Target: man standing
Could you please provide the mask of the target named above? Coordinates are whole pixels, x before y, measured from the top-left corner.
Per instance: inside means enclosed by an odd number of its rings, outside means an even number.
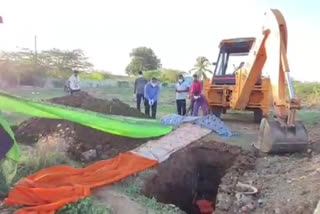
[[[143,101],[144,97],[144,90],[146,83],[147,85],[147,81],[143,76],[143,75],[142,71],[139,71],[139,79],[138,77],[135,81],[134,88],[134,97],[136,98],[136,102],[137,108],[140,112],[141,110],[141,101]]]
[[[189,94],[190,102],[190,106],[188,108],[187,113],[188,115],[191,110],[191,116],[193,113],[193,111],[195,100],[194,98],[195,94],[200,95],[202,92],[202,85],[200,81],[199,82],[198,77],[195,73],[193,76],[193,81],[190,88]]]
[[[80,73],[76,70],[75,70],[68,80],[68,86],[71,94],[75,93],[76,92],[80,91],[80,79],[78,74]]]
[[[176,98],[177,112],[178,114],[183,116],[186,115],[186,99],[188,94],[189,88],[188,84],[186,83],[182,74],[180,74],[178,79],[178,83],[176,83]]]
[[[145,109],[145,114],[149,116],[150,118],[150,109],[151,107],[152,114],[151,118],[155,119],[156,117],[157,106],[157,102],[159,97],[160,91],[160,87],[158,83],[156,78],[152,78],[151,82],[147,83],[145,86],[144,92],[144,96],[145,100],[144,99]]]
[[[201,108],[203,113],[202,116],[206,116],[208,113],[208,107],[206,99],[204,95],[202,94],[200,94],[196,92],[195,94],[194,92],[193,101],[193,109],[192,116],[198,116],[199,112],[200,107]]]

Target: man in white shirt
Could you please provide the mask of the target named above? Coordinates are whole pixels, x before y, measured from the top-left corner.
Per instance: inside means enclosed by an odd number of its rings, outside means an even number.
[[[180,74],[178,80],[178,81],[176,84],[176,96],[177,112],[178,114],[183,116],[186,115],[186,101],[188,94],[189,89],[189,85],[185,81],[183,75]]]
[[[75,91],[76,92],[80,91],[80,79],[78,73],[79,73],[76,69],[73,73],[73,75],[69,77],[68,81],[68,85],[70,90],[70,92],[72,95]]]

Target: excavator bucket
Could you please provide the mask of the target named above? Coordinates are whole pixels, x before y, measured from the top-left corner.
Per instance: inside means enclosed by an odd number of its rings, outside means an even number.
[[[261,152],[268,153],[284,153],[303,152],[307,151],[308,145],[308,136],[307,131],[305,127],[302,122],[296,120],[295,127],[281,126],[280,122],[274,119],[268,119],[264,118],[261,122],[260,126],[259,137],[258,142],[256,146]]]

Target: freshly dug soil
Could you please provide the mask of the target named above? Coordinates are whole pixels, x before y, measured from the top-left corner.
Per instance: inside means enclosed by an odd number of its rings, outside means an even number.
[[[147,197],[155,197],[159,202],[163,203],[174,204],[189,214],[200,214],[200,210],[196,204],[197,200],[206,200],[212,202],[214,209],[216,202],[216,198],[222,177],[227,173],[231,172],[242,173],[248,169],[253,167],[255,159],[251,153],[243,151],[238,147],[232,146],[222,143],[212,141],[206,142],[200,140],[175,153],[166,161],[161,164],[157,167],[157,173],[152,177],[146,181],[143,192]]]
[[[63,136],[73,138],[73,143],[69,147],[69,153],[74,159],[79,160],[84,158],[82,153],[93,149],[93,155],[85,159],[92,160],[111,158],[119,153],[127,151],[137,147],[147,141],[149,139],[136,139],[119,136],[96,130],[88,127],[63,120],[58,120],[39,118],[32,118],[22,123],[15,131],[15,134],[19,142],[29,144],[35,143],[41,135],[43,136],[57,132]],[[135,117],[144,118],[147,117],[135,109],[124,103],[119,100],[111,100],[113,101],[98,99],[85,92],[79,92],[71,96],[67,96],[51,99],[50,102],[83,109],[101,113]]]

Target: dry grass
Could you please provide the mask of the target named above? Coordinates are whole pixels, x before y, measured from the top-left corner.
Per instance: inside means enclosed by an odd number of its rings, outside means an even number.
[[[17,181],[22,178],[26,176],[44,168],[64,164],[71,165],[75,164],[68,158],[66,153],[70,142],[66,141],[69,140],[64,138],[57,133],[43,137],[41,137],[34,147],[27,150],[25,156],[19,164],[18,171],[15,181]]]
[[[296,90],[297,97],[301,99],[303,103],[304,107],[311,108],[320,108],[320,83],[316,82],[310,82],[306,83],[302,82],[294,82],[295,92]]]

